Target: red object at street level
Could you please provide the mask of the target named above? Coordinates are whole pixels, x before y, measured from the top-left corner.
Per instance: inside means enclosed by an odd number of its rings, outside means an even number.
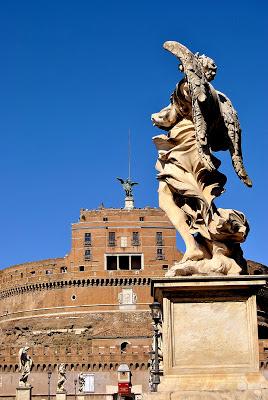
[[[125,395],[131,394],[131,387],[130,383],[118,383],[118,394],[122,394]]]

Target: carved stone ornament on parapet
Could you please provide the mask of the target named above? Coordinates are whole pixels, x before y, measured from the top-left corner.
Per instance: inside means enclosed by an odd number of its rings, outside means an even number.
[[[172,266],[165,276],[188,275],[239,275],[245,269],[246,265],[240,245],[246,238],[249,231],[249,225],[243,213],[232,209],[217,208],[214,199],[223,193],[227,177],[219,171],[220,162],[212,152],[223,150],[229,150],[235,172],[245,185],[251,187],[252,183],[246,172],[243,162],[241,146],[241,130],[237,114],[231,102],[226,95],[216,90],[210,83],[215,77],[217,68],[213,60],[205,55],[194,54],[182,44],[172,41],[164,42],[164,48],[177,57],[180,61],[179,69],[184,75],[183,79],[179,82],[171,96],[170,104],[159,112],[152,115],[153,124],[168,133],[155,136],[153,140],[158,150],[158,159],[156,165],[158,171],[159,189],[159,205],[166,214],[185,242],[186,250],[183,259]]]
[[[31,358],[28,354],[29,347],[25,346],[19,350],[19,371],[21,371],[21,376],[19,380],[19,387],[28,387],[32,386],[28,383],[28,380],[31,370],[33,362]]]
[[[137,296],[134,292],[132,288],[123,288],[121,292],[118,295],[118,301],[120,305],[132,305],[137,303]]]
[[[67,379],[66,376],[66,368],[64,363],[62,363],[58,365],[58,374],[57,389],[57,393],[63,393],[67,391],[65,389],[64,386]]]

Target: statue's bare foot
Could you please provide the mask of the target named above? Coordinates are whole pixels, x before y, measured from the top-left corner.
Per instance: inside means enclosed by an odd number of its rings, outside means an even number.
[[[181,259],[180,263],[183,263],[190,260],[195,261],[197,261],[207,258],[205,252],[200,246],[196,244],[196,245],[191,247],[190,249],[186,249],[186,251],[184,254],[183,258]]]

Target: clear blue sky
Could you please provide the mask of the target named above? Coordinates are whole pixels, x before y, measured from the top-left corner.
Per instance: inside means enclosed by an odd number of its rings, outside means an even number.
[[[19,0],[1,1],[0,10],[0,179],[1,184],[0,231],[0,268],[23,262],[66,255],[70,248],[71,223],[77,221],[80,208],[95,208],[102,202],[107,206],[119,207],[123,206],[123,192],[115,176],[127,177],[127,147],[129,126],[132,132],[133,178],[141,184],[135,188],[136,204],[139,208],[148,205],[157,206],[157,185],[154,168],[156,152],[150,138],[159,131],[151,125],[150,116],[168,103],[169,95],[181,77],[174,57],[162,49],[162,43],[167,40],[177,40],[192,49],[208,55],[215,59],[219,67],[214,86],[231,98],[238,112],[243,130],[243,148],[245,164],[254,183],[252,190],[244,187],[232,170],[229,156],[223,154],[221,171],[228,175],[227,192],[216,202],[220,207],[234,208],[245,212],[251,224],[251,233],[243,247],[247,258],[268,264],[267,245],[267,130],[267,26],[268,6],[266,1],[164,1],[153,0],[145,1]]]

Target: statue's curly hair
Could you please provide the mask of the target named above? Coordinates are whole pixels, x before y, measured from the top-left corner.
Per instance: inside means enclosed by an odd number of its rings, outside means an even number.
[[[214,60],[211,58],[203,54],[204,55],[201,55],[198,53],[195,54],[199,61],[202,65],[206,76],[209,81],[213,79],[214,79],[215,76],[217,71],[217,66]]]

